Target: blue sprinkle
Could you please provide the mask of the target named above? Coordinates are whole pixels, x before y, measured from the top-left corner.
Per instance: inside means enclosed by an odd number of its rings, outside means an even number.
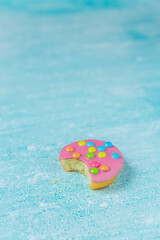
[[[112,158],[116,159],[120,158],[120,155],[118,153],[114,153],[110,156],[112,156]]]
[[[110,147],[112,147],[112,143],[110,142],[105,142],[104,145],[105,146],[109,148]]]
[[[98,146],[97,150],[98,148],[98,151],[105,151],[107,149],[103,146]]]
[[[95,146],[95,143],[93,142],[89,142],[88,141],[87,146],[91,147]]]

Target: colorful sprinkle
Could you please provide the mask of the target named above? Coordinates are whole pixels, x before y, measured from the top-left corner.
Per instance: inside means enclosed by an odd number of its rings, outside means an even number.
[[[110,142],[106,142],[105,141],[104,146],[110,148],[108,147],[112,147],[112,143]]]
[[[101,171],[104,171],[105,172],[109,170],[109,169],[108,165],[104,165],[106,164],[100,166]]]
[[[100,158],[103,158],[107,156],[108,155],[104,152],[99,152],[98,155]]]
[[[95,147],[91,147],[87,149],[89,150],[87,151],[92,152],[96,152],[96,148]]]
[[[87,146],[91,147],[95,146],[95,143],[93,142],[89,142],[88,141]]]
[[[95,157],[95,154],[93,153],[87,153],[86,156],[87,158],[91,159]]]
[[[107,149],[103,146],[98,146],[97,150],[98,148],[98,151],[105,151]]]
[[[75,152],[72,154],[73,158],[78,159],[79,159],[81,155],[80,154],[79,152]]]
[[[69,152],[73,152],[74,150],[75,149],[71,146],[70,146],[66,148],[66,151]]]
[[[94,167],[90,169],[90,172],[93,174],[98,174],[99,173],[99,169],[95,167]]]
[[[78,144],[80,146],[82,146],[86,145],[86,142],[84,141],[79,141]]]
[[[94,162],[90,165],[93,167],[97,167],[95,168],[99,167],[100,164],[98,162]]]
[[[118,153],[114,153],[110,156],[112,156],[112,158],[116,159],[120,158],[120,155]]]

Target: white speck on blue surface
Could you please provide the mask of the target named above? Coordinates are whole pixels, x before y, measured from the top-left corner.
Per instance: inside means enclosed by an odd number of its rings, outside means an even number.
[[[142,239],[160,239],[160,167],[160,69],[160,20],[159,16],[160,2],[155,0],[151,2],[143,0],[131,2],[126,0],[106,1],[70,1],[32,0],[17,1],[1,0],[0,5],[0,165],[0,216],[0,225],[1,239],[20,240],[26,239],[30,240],[51,239],[65,240],[72,239],[82,240],[95,239],[133,240]],[[125,162],[124,167],[114,183],[107,188],[96,191],[89,190],[87,178],[77,173],[66,173],[62,168],[59,162],[59,151],[66,145],[72,142],[89,138],[94,138],[112,142],[123,153]]]

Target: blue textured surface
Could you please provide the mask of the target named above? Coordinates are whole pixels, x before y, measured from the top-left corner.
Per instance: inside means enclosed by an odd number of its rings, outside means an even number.
[[[0,118],[1,202],[0,217],[1,239],[27,239],[32,240],[47,239],[112,239],[116,240],[137,239],[160,239],[160,100],[160,5],[159,1],[101,1],[30,1],[7,1],[1,0],[0,5]],[[78,173],[67,173],[63,171],[58,161],[60,149],[72,141],[94,138],[113,142],[124,155],[125,163],[124,167],[117,179],[110,187],[97,191],[90,190],[86,178]]]

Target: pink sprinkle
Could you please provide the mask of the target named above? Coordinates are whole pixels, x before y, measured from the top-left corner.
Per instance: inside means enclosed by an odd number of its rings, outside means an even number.
[[[40,199],[43,200],[43,198]]]
[[[97,162],[93,162],[92,165],[92,167],[97,167],[95,168],[99,167],[100,164]]]

